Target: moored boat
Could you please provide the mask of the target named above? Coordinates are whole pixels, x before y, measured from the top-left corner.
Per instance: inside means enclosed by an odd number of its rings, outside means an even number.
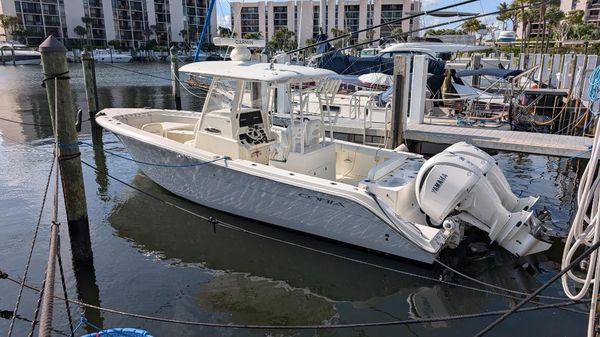
[[[41,61],[41,54],[37,51],[29,49],[24,45],[20,43],[12,41],[0,41],[0,64],[9,65],[13,65],[13,58],[15,65],[39,65]]]
[[[93,52],[93,57],[96,62],[107,63],[126,63],[131,62],[133,58],[131,54],[123,52],[110,49],[95,49]]]
[[[116,134],[147,176],[174,194],[205,206],[301,232],[421,262],[432,263],[443,250],[458,247],[466,227],[473,227],[488,233],[489,238],[516,255],[527,255],[548,249],[550,245],[541,238],[542,227],[530,210],[538,198],[516,198],[492,157],[471,145],[460,143],[426,161],[420,155],[331,139],[331,116],[327,103],[339,87],[339,81],[329,79],[335,74],[329,70],[282,64],[250,62],[245,40],[237,42],[231,61],[200,62],[182,66],[181,72],[213,78],[201,113],[158,109],[104,109],[96,119],[99,124]],[[290,122],[286,128],[274,126],[271,119],[275,111],[288,114]],[[316,95],[323,103],[309,113],[308,95]]]

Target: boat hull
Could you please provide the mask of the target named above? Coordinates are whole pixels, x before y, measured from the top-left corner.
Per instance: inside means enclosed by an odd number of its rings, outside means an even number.
[[[19,54],[19,52],[15,52],[15,65],[40,65],[41,61],[41,55],[27,55]],[[12,55],[5,50],[3,56],[0,56],[0,64],[9,65],[13,65]]]
[[[223,161],[198,165],[199,160],[182,155],[174,151],[147,143],[127,136],[117,135],[133,158],[140,163],[141,170],[151,179],[172,193],[196,203],[228,213],[297,231],[396,256],[431,264],[435,255],[424,250],[411,242],[365,206],[353,200],[281,182],[240,171],[227,166]]]

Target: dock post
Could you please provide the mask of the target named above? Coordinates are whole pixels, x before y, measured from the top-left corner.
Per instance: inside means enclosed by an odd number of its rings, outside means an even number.
[[[426,105],[427,80],[428,68],[428,60],[425,55],[417,55],[413,57],[412,72],[412,82],[410,88],[410,104],[408,122],[416,124],[423,124],[424,120]],[[433,93],[432,98],[438,97]]]
[[[99,109],[98,104],[98,99],[97,90],[95,69],[95,65],[94,60],[91,55],[88,51],[81,52],[81,59],[82,63],[86,94],[86,98],[89,115],[91,122],[92,128],[99,128],[95,120],[95,116]]]
[[[39,47],[45,80],[44,81],[49,104],[52,124],[56,126],[57,133],[55,137],[59,145],[58,152],[59,162],[72,254],[74,262],[91,263],[93,262],[83,176],[81,165],[77,134],[75,126],[75,115],[73,110],[71,89],[68,76],[69,71],[66,58],[66,47],[51,35]]]
[[[392,98],[391,134],[390,141],[390,148],[394,149],[404,143],[404,132],[406,121],[406,116],[404,113],[404,105],[408,103],[405,100],[405,94],[408,90],[406,83],[406,79],[408,70],[407,63],[407,57],[398,55],[394,57],[394,68],[393,70],[394,86]]]
[[[479,69],[481,68],[482,56],[482,55],[478,53],[473,55],[472,62],[472,66],[474,70]],[[478,75],[474,75],[472,80],[472,84],[475,88],[480,86],[480,76]]]
[[[182,110],[181,101],[179,83],[178,60],[177,53],[178,49],[174,45],[170,49],[171,72],[172,86],[172,94],[175,100],[176,110]]]

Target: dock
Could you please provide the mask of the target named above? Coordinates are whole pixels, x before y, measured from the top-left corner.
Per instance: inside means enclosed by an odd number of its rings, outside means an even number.
[[[476,146],[487,149],[528,153],[544,155],[574,158],[589,158],[593,138],[574,136],[502,130],[486,128],[464,127],[441,125],[408,123],[404,136],[407,140],[439,144],[453,144],[460,141],[465,141]]]

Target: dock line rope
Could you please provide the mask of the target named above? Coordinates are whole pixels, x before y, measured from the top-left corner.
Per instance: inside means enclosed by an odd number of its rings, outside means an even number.
[[[474,337],[482,337],[507,318],[529,302],[536,296],[561,277],[568,273],[584,259],[591,254],[596,254],[597,250],[600,246],[600,241],[597,241],[583,253],[565,267],[562,267],[561,271],[550,279],[543,285],[524,299],[510,310],[476,334]],[[592,296],[591,304],[593,309],[594,296]],[[596,318],[593,316],[592,320]]]
[[[586,247],[596,247],[600,242],[600,176],[597,175],[598,163],[600,159],[600,119],[598,119],[595,126],[594,142],[591,151],[590,159],[583,173],[577,192],[578,209],[566,240],[562,258],[562,267],[569,265],[580,249]],[[586,272],[584,277],[577,276],[570,270],[561,277],[561,282],[566,295],[570,298],[575,300],[583,298],[592,287],[590,309],[588,323],[587,336],[591,337],[595,335],[596,314],[598,299],[598,293],[600,289],[600,264],[598,260],[598,252],[594,251],[581,267]],[[589,79],[588,95],[592,101],[591,106],[600,100],[600,66],[594,70]],[[578,285],[579,289],[574,291],[571,287],[573,283]],[[575,261],[581,261],[584,255],[580,255]]]
[[[65,72],[61,73],[51,76],[46,75],[48,74],[44,74],[44,78],[42,81],[42,82],[41,86],[45,88],[46,86],[46,82],[50,80],[54,80],[56,84],[57,79],[58,80],[66,80],[70,79],[70,77],[65,75],[69,74],[69,70]]]
[[[13,318],[11,320],[8,332],[6,337],[11,337],[14,326],[14,321],[18,313],[19,308],[22,294],[25,282],[27,278],[28,273],[33,252],[39,231],[44,210],[46,202],[51,179],[55,164],[55,160],[52,160],[51,166],[48,175],[44,191],[41,205],[36,226],[34,230],[33,236],[23,274],[23,278],[18,292],[17,298],[13,312],[14,312]],[[1,279],[3,275],[0,275]]]
[[[98,306],[75,300],[69,300],[70,303],[118,315],[166,323],[217,328],[231,329],[274,330],[315,330],[338,329],[344,329],[366,327],[371,327],[405,325],[429,323],[468,319],[502,315],[514,310],[498,310],[475,313],[427,318],[373,322],[332,324],[328,325],[279,325],[245,324],[216,323],[208,322],[171,319],[161,317],[139,314]],[[514,312],[525,312],[564,307],[586,303],[588,301],[568,301],[523,308],[520,308]],[[25,285],[29,289],[38,292],[42,290],[31,286]],[[7,279],[14,283],[19,283],[19,281],[9,276]],[[66,300],[59,296],[55,295],[55,299]]]

